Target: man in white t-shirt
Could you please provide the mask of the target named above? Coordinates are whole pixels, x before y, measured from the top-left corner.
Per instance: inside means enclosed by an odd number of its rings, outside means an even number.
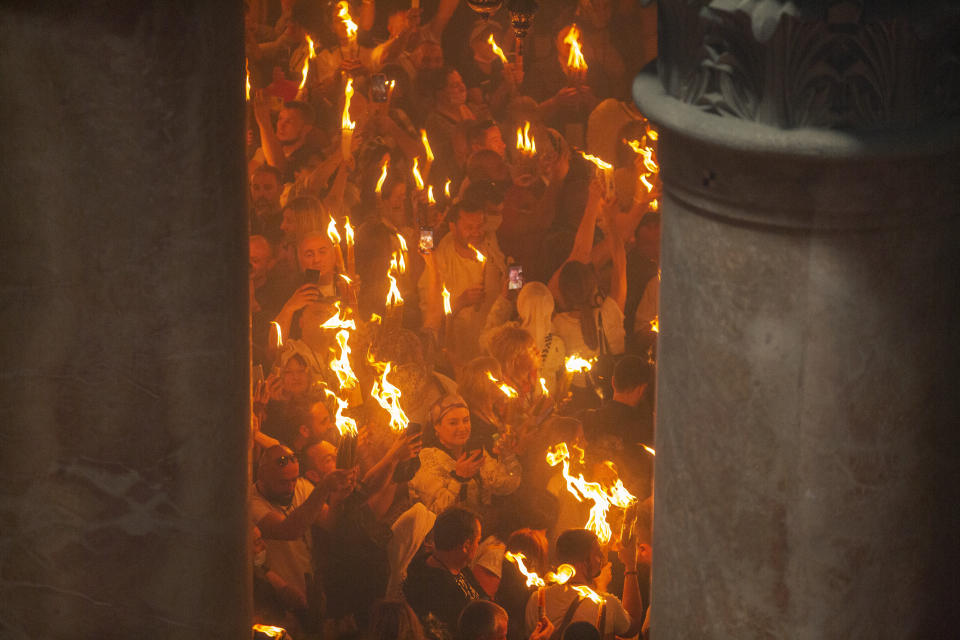
[[[599,605],[591,600],[580,595],[574,587],[579,586],[595,587],[594,580],[601,572],[607,562],[594,532],[582,529],[570,529],[560,535],[556,544],[557,556],[559,563],[572,565],[577,573],[564,585],[554,584],[545,588],[545,615],[557,630],[569,622],[586,621],[596,625],[599,617]],[[624,545],[628,548],[621,551],[621,559],[626,565],[623,602],[611,594],[599,593],[605,602],[605,623],[601,636],[612,633],[622,637],[632,637],[640,631],[642,623],[642,600],[638,586],[636,563],[636,545]],[[533,632],[539,620],[538,595],[535,591],[528,602],[525,617],[528,632]]]
[[[251,520],[261,531],[267,547],[267,565],[291,586],[306,595],[306,575],[312,573],[310,528],[323,514],[328,497],[341,482],[346,482],[347,472],[342,470],[330,472],[316,489],[305,479],[299,476],[299,465],[295,454],[284,445],[276,445],[263,452],[258,464],[258,480],[253,486],[249,497]]]

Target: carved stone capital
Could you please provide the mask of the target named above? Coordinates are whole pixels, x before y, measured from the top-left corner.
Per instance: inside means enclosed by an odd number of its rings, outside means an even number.
[[[865,2],[826,0],[660,0],[659,5],[660,32],[659,75],[668,94],[705,111],[785,128],[813,127],[855,129],[907,128],[960,114],[960,6],[944,0],[914,0],[910,2]]]

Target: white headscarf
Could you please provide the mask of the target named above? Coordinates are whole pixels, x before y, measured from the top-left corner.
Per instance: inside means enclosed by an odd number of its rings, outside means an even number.
[[[521,319],[520,327],[529,332],[533,337],[539,350],[544,348],[546,337],[550,331],[555,304],[552,294],[545,284],[534,281],[526,284],[521,290],[517,299],[517,309]]]

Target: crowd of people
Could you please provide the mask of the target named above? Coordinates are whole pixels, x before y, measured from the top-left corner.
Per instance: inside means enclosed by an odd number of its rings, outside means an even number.
[[[253,456],[249,491],[255,619],[265,635],[278,626],[293,638],[548,640],[649,636],[649,585],[652,527],[654,376],[658,324],[659,200],[655,131],[629,99],[632,78],[656,58],[656,6],[640,0],[542,0],[527,34],[518,38],[507,6],[487,16],[458,0],[250,0],[246,3]]]

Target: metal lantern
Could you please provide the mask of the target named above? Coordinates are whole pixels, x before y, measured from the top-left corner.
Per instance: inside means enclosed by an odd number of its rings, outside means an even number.
[[[538,3],[534,0],[511,0],[509,7],[511,18],[511,22],[517,39],[524,39],[528,32],[532,23],[533,17],[538,8]]]
[[[503,4],[503,0],[468,0],[469,7],[474,11],[482,15],[486,19],[498,11]]]

